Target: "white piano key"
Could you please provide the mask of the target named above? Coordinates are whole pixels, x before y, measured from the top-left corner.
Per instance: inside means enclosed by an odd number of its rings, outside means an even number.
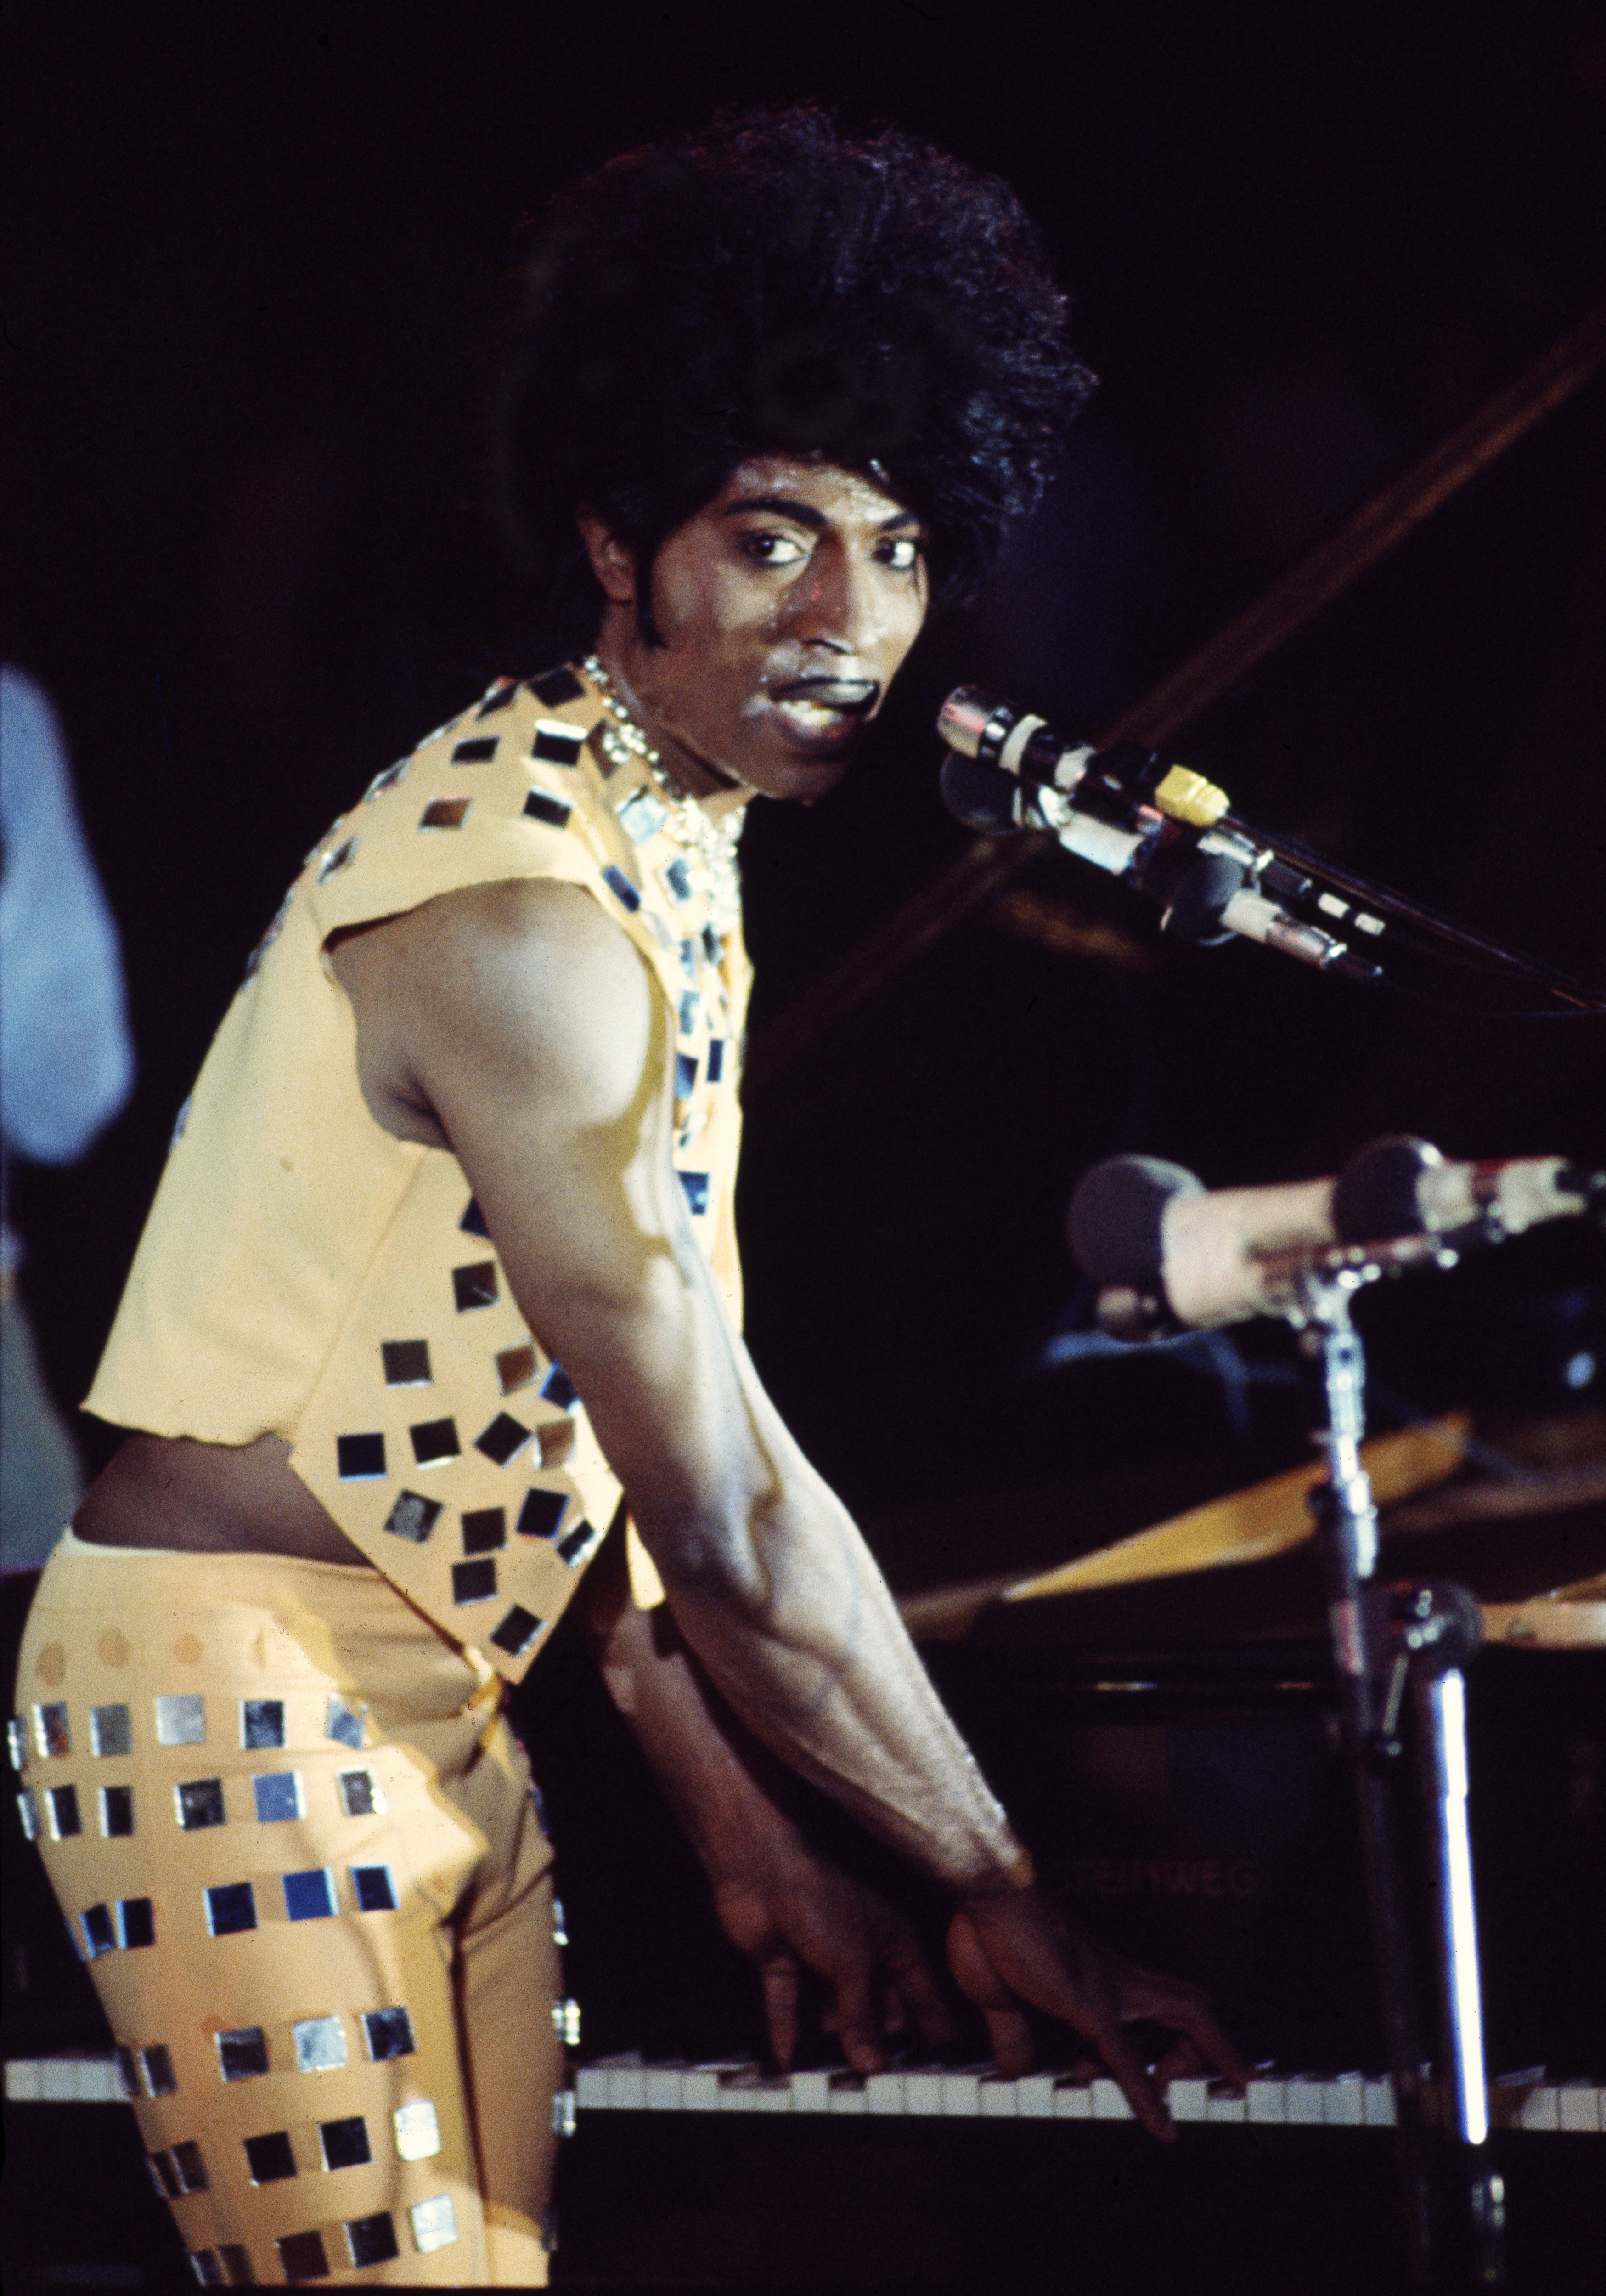
[[[905,2111],[905,2075],[900,2071],[889,2070],[868,2076],[865,2085],[867,2112],[873,2115],[903,2115]]]
[[[578,2069],[576,2077],[577,2111],[606,2110],[610,2103],[608,2073],[599,2066],[584,2066]]]
[[[718,2109],[725,2110],[790,2112],[792,2106],[791,2088],[789,2076],[766,2074],[758,2066],[748,2064],[720,2077]]]
[[[864,2079],[850,2072],[840,2072],[831,2076],[827,2101],[827,2110],[832,2113],[864,2113],[868,2110]]]
[[[1290,2126],[1323,2125],[1324,2119],[1323,2083],[1320,2076],[1311,2073],[1291,2075],[1284,2083],[1286,2122]]]
[[[682,2079],[682,2109],[688,2112],[713,2112],[719,2109],[721,2079],[742,2070],[745,2061],[727,2059],[704,2062],[685,2068]]]
[[[1240,2125],[1248,2121],[1247,2098],[1223,2091],[1218,2093],[1212,2085],[1207,2088],[1206,2111],[1205,2117],[1208,2122]]]
[[[979,2085],[982,2075],[992,2070],[988,2063],[945,2070],[942,2075],[942,2112],[945,2117],[979,2118]]]
[[[1363,2124],[1370,2128],[1389,2128],[1396,2125],[1396,2110],[1392,2082],[1387,2076],[1367,2078],[1364,2083]]]
[[[646,2070],[639,2061],[635,2064],[623,2063],[608,2066],[609,2105],[613,2110],[644,2110],[646,2105]]]
[[[1015,2083],[1017,2117],[1036,2119],[1053,2118],[1054,2110],[1054,2077],[1049,2073],[1035,2073],[1023,2076]]]
[[[1516,2116],[1514,2125],[1524,2129],[1553,2131],[1560,2128],[1560,2089],[1552,2085],[1536,2085],[1524,2096]]]
[[[4,2067],[4,2093],[8,2102],[46,2102],[55,2103],[123,2103],[127,2101],[115,2056],[105,2054],[66,2054],[53,2058],[8,2061]]]
[[[1246,2093],[1247,2120],[1255,2125],[1279,2126],[1286,2125],[1287,2111],[1284,2081],[1280,2078],[1255,2078],[1249,2083]]]
[[[1364,2125],[1364,2078],[1358,2072],[1343,2072],[1323,2084],[1323,2121],[1327,2126],[1358,2127]]]
[[[1093,2084],[1091,2080],[1073,2080],[1062,2079],[1055,2082],[1054,2099],[1055,2117],[1081,2120],[1093,2119]]]
[[[678,2063],[647,2067],[644,2077],[644,2102],[649,2111],[678,2111],[683,2109],[684,2066]]]
[[[1601,2106],[1602,2092],[1586,2080],[1569,2080],[1561,2085],[1558,2093],[1558,2127],[1562,2132],[1597,2133],[1602,2128]]]
[[[1203,2122],[1207,2118],[1208,2079],[1188,2078],[1172,2079],[1166,2093],[1172,2119],[1178,2123]]]
[[[1545,2083],[1547,2068],[1542,2064],[1497,2074],[1489,2083],[1487,2099],[1491,2125],[1497,2128],[1505,2129],[1522,2126],[1521,2114],[1524,2103],[1530,2091]]]
[[[622,2048],[610,2057],[599,2057],[583,2069],[583,2077],[590,2076],[585,2082],[585,2096],[580,2096],[580,2089],[576,2087],[576,2111],[581,2103],[590,2103],[594,2112],[610,2112],[617,2104],[617,2097],[612,2092],[612,2077],[617,2073],[644,2073],[644,2061],[639,2048]]]
[[[1017,2118],[1019,2106],[1017,2079],[994,2073],[982,2078],[979,2083],[979,2110],[982,2118]]]
[[[905,2113],[913,2117],[938,2117],[943,2112],[943,2072],[938,2068],[906,2070],[903,2077]]]
[[[1096,2120],[1132,2120],[1136,2117],[1118,2085],[1114,2079],[1107,2077],[1098,2077],[1092,2083],[1092,2117]]]
[[[801,2112],[823,2112],[829,2109],[829,2096],[832,2076],[828,2069],[794,2071],[791,2076],[792,2111]]]

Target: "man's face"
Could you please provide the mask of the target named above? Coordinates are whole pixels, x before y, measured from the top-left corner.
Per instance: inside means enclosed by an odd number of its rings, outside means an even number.
[[[743,462],[717,497],[667,538],[651,569],[650,611],[663,646],[649,647],[640,629],[635,564],[596,520],[580,521],[609,599],[597,652],[672,772],[700,797],[735,788],[779,799],[814,800],[834,787],[923,622],[929,594],[922,527],[913,512],[868,479],[826,463],[766,455]]]

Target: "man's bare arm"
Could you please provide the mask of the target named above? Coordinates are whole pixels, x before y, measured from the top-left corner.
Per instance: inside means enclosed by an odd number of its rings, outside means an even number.
[[[584,890],[542,882],[491,885],[446,897],[339,947],[333,962],[357,1013],[364,1089],[381,1122],[448,1144],[463,1164],[531,1328],[572,1378],[663,1578],[676,1620],[718,1687],[757,1735],[931,1875],[964,1893],[1025,1883],[1030,1864],[928,1681],[878,1568],[847,1512],[804,1458],[764,1390],[711,1280],[669,1158],[674,1051],[666,1010],[638,954]]]
[[[1092,2041],[1153,2134],[1170,2133],[1164,2103],[1123,2029],[1135,2016],[1166,2023],[1234,2079],[1249,2070],[1196,1989],[1135,1969],[1068,1928],[1031,1887],[1031,1863],[930,1686],[878,1569],[847,1513],[803,1457],[761,1387],[698,1246],[670,1159],[673,1048],[665,1009],[635,949],[582,890],[541,882],[488,885],[450,895],[341,944],[332,960],[357,1013],[359,1068],[371,1107],[393,1131],[453,1149],[465,1169],[531,1329],[571,1376],[664,1579],[675,1620],[717,1690],[761,1741],[962,1899],[948,1941],[954,1974],[987,2016],[1000,2066],[1018,2071],[1030,2060],[1022,2002],[1069,2022]]]

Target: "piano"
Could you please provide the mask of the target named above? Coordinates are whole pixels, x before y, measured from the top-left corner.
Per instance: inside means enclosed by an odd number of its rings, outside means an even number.
[[[569,1981],[584,2014],[563,2194],[572,2270],[609,2285],[864,2289],[1400,2289],[1389,2094],[1373,1993],[1349,1778],[1334,1734],[1331,1660],[1299,1494],[1266,1500],[1239,1511],[1261,1548],[1234,1560],[1217,1504],[1156,1527],[1227,1554],[1213,1567],[1124,1577],[1102,1549],[1088,1583],[1006,1600],[1003,1581],[924,1590],[904,1603],[932,1673],[1067,1908],[1133,1952],[1206,1982],[1258,2071],[1241,2098],[1204,2080],[1171,2085],[1177,2144],[1161,2148],[1136,2128],[1113,2081],[1065,2062],[1068,2036],[1044,2030],[1042,2070],[1010,2081],[985,2062],[979,2025],[950,2064],[899,2064],[862,2081],[816,2054],[784,2077],[767,2063],[751,1974],[712,1929],[697,1871],[610,1713],[578,1678],[530,1719],[529,1737],[565,1864]],[[1599,1597],[1544,1606],[1606,1566],[1606,1510],[1595,1481],[1574,1476],[1554,1506],[1494,1505],[1454,1456],[1447,1468],[1395,1488],[1383,1574],[1461,1578],[1480,1596],[1490,1643],[1469,1672],[1472,1808],[1491,2076],[1492,2155],[1506,2182],[1511,2286],[1553,2296],[1596,2296],[1606,2277],[1602,2106],[1606,2070],[1606,1656]]]

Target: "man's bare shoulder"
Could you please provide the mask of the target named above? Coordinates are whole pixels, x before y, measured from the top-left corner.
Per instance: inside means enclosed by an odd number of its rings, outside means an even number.
[[[586,889],[560,880],[500,880],[445,893],[406,913],[340,939],[331,950],[332,965],[357,1016],[365,1085],[432,1085],[450,1071],[496,1075],[500,1092],[524,1089],[537,1078],[589,1100],[638,1089],[655,1034],[650,969],[627,936]]]
[[[463,996],[492,1007],[504,997],[535,991],[546,1006],[574,986],[595,996],[645,985],[645,967],[627,935],[585,888],[553,879],[517,879],[479,883],[438,896],[405,913],[338,936],[330,949],[335,974],[348,993],[372,999],[401,991]]]

